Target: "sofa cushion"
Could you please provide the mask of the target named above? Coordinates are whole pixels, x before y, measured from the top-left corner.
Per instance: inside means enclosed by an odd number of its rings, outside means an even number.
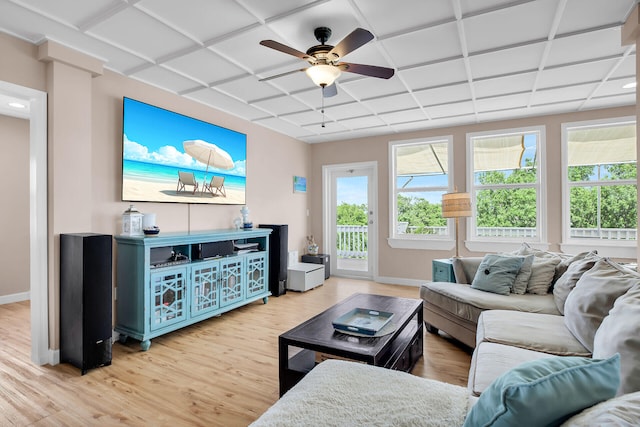
[[[562,424],[562,427],[582,427],[605,426],[630,427],[637,427],[640,419],[640,392],[636,392],[607,400],[584,410],[578,414],[575,415]]]
[[[570,293],[565,302],[565,324],[567,328],[587,349],[593,351],[594,338],[596,331],[604,318],[612,308],[616,299],[625,293],[634,285],[640,282],[640,275],[623,267],[616,263],[605,258],[597,261],[593,268],[583,274],[576,284],[575,288]]]
[[[583,409],[613,397],[619,386],[619,355],[603,360],[576,357],[552,357],[524,363],[500,376],[484,391],[465,419],[464,426],[506,426],[523,425],[556,426]]]
[[[602,322],[595,335],[594,342],[594,357],[603,358],[619,353],[621,357],[621,382],[620,389],[618,394],[636,392],[640,391],[640,285],[636,284],[628,292],[617,299],[612,309]]]
[[[566,299],[571,291],[573,290],[577,282],[584,273],[592,268],[598,259],[601,259],[595,254],[589,253],[584,257],[569,264],[567,270],[558,279],[555,283],[553,290],[554,300],[559,311],[564,315],[564,307]]]
[[[591,357],[591,352],[582,345],[567,329],[564,324],[563,316],[505,310],[490,310],[482,313],[478,322],[476,344],[484,341],[504,344],[547,353],[560,356],[574,356]]]
[[[429,425],[446,427],[462,425],[469,408],[469,397],[465,388],[433,380],[422,378],[403,372],[352,362],[336,360],[328,360],[319,364],[253,423],[252,427],[347,426],[413,426],[424,425],[425,420],[429,420]]]
[[[483,259],[483,257],[453,257],[452,260],[452,264],[456,281],[456,283],[465,284],[470,284],[474,277],[479,266]]]
[[[475,276],[472,282],[471,287],[475,289],[509,296],[515,280],[524,260],[524,257],[511,256],[507,256],[496,254],[486,254],[478,268]]]
[[[508,295],[500,295],[473,289],[470,285],[445,282],[427,282],[421,286],[420,295],[425,301],[466,320],[477,323],[480,313],[484,310],[495,309],[514,310],[552,314],[559,314],[551,294],[543,295],[518,295],[514,294]]]
[[[489,342],[478,342],[473,353],[469,372],[468,383],[468,388],[471,395],[480,396],[483,391],[488,388],[493,381],[500,376],[511,369],[525,362],[544,358],[555,357],[553,355],[525,349],[508,345]]]

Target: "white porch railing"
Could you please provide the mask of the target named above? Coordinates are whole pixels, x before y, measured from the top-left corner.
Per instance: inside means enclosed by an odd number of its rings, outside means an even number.
[[[368,226],[353,225],[337,225],[337,258],[350,258],[367,259]],[[616,241],[631,241],[637,239],[637,229],[597,229],[575,228],[571,230],[571,238],[598,239]],[[477,231],[479,237],[497,237],[520,238],[524,239],[536,237],[536,229],[527,227],[478,227]],[[397,229],[400,234],[413,234],[417,232],[434,235],[446,235],[448,227],[425,227],[407,226],[403,225]]]
[[[352,225],[337,225],[337,234],[336,238],[337,248],[337,254],[338,258],[357,258],[366,259],[368,252],[367,248],[368,240],[368,226]]]
[[[637,229],[604,229],[582,228],[572,228],[570,231],[571,238],[584,238],[608,240],[637,240]],[[535,228],[517,227],[478,227],[477,231],[478,237],[494,237],[527,238],[536,237],[536,232]]]
[[[571,237],[576,238],[597,238],[607,240],[637,240],[637,229],[592,229],[576,228],[571,230]]]

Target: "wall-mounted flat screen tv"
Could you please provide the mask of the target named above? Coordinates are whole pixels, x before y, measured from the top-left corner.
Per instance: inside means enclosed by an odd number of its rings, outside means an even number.
[[[246,188],[246,135],[241,133],[129,98],[123,97],[123,134],[122,201],[202,203],[241,205],[245,204]]]

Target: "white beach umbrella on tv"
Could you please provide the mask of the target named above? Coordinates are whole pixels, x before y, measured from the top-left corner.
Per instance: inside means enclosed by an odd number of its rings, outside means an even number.
[[[183,144],[184,151],[199,162],[207,166],[206,171],[207,173],[209,167],[228,170],[233,168],[234,164],[232,158],[226,151],[215,145],[202,140],[192,140],[188,141],[184,141]]]

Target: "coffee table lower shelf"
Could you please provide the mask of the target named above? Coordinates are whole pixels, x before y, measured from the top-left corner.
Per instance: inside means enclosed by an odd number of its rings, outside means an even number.
[[[364,360],[368,358],[355,355],[351,357],[343,352],[339,352],[326,348],[312,348],[311,344],[303,348],[297,348],[295,353],[287,357],[287,361],[281,361],[287,366],[281,366],[280,377],[280,397],[296,384],[319,363],[327,359],[336,359],[351,360],[406,372],[410,372],[423,354],[423,323],[420,309],[420,316],[416,315],[406,326],[381,357],[374,360]],[[298,347],[293,343],[284,342],[281,337],[280,342],[280,351],[289,354],[289,347]]]

